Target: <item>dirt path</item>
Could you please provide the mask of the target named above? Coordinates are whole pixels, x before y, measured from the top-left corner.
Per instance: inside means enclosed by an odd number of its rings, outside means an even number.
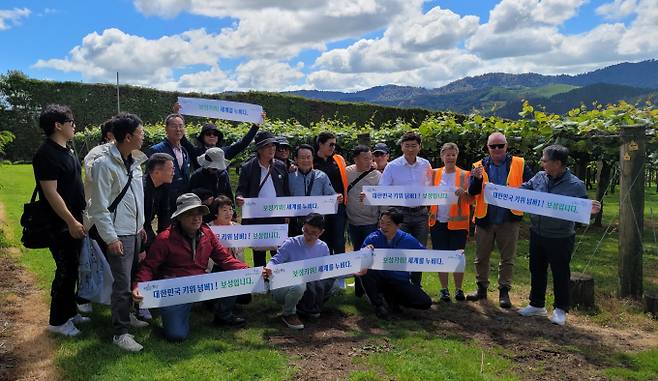
[[[53,357],[56,350],[54,341],[45,331],[48,321],[49,307],[43,292],[35,286],[36,281],[32,275],[18,264],[19,249],[14,248],[3,248],[0,256],[0,380],[56,380],[57,376],[53,364]],[[4,223],[4,207],[0,203],[0,223]]]

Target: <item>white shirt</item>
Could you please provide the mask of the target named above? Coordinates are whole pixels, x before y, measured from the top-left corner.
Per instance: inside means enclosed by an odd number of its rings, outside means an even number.
[[[272,175],[268,176],[267,175],[268,174],[270,167],[264,167],[259,160],[259,165],[261,170],[260,179],[261,184],[266,176],[267,176],[267,180],[266,180],[258,194],[258,198],[276,198],[277,196],[275,188],[272,179]]]
[[[431,185],[432,174],[431,169],[431,165],[428,160],[420,157],[416,157],[416,161],[413,165],[408,163],[404,156],[401,156],[388,163],[384,170],[379,182],[379,186],[390,186],[394,185],[403,186],[411,186],[415,185],[420,186],[427,186]]]
[[[180,146],[173,146],[172,144],[172,150],[176,158],[180,169],[182,170],[183,165],[184,163],[184,159],[182,149]]]
[[[439,186],[447,187],[451,188],[455,186],[456,175],[456,171],[451,173],[447,173],[444,169]],[[443,223],[447,223],[449,219],[450,209],[450,205],[439,205],[438,208],[438,212],[436,218],[439,222]]]

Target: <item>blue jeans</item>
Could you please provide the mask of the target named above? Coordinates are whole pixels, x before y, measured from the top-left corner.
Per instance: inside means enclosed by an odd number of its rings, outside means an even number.
[[[377,230],[378,227],[377,224],[367,225],[356,225],[348,224],[348,228],[349,236],[353,246],[353,249],[356,251],[360,249],[366,237],[371,233]]]
[[[189,303],[174,306],[162,307],[160,311],[164,332],[166,339],[170,341],[181,341],[187,338],[190,329],[189,320],[193,303]],[[221,298],[216,300],[215,319],[229,319],[232,315],[232,310],[237,297],[231,297]]]

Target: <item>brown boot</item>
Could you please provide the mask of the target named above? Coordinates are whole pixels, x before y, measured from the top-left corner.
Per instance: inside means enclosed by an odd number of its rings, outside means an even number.
[[[471,301],[476,301],[484,299],[486,300],[487,298],[487,287],[483,286],[483,284],[479,282],[477,284],[477,290],[474,292],[466,296],[466,300]]]
[[[509,309],[512,305],[509,295],[509,288],[505,287],[501,287],[499,290],[499,304],[501,308]]]

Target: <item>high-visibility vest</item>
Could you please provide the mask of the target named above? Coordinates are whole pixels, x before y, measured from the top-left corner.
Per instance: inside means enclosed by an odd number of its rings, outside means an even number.
[[[469,230],[469,223],[470,205],[460,198],[457,204],[450,205],[450,208],[448,222],[448,230]],[[467,190],[467,179],[470,175],[470,171],[466,171],[456,166],[455,173],[455,187]],[[439,209],[439,205],[432,205],[430,209],[429,218],[429,226],[431,227],[435,225]],[[436,170],[435,169],[433,182],[434,186],[439,186],[445,167],[443,167]]]
[[[346,160],[340,155],[334,153],[333,157],[338,167],[341,179],[343,186],[343,204],[347,204],[347,190],[348,186],[346,168]]]
[[[512,156],[512,159],[507,179],[506,186],[517,188],[523,183],[523,174],[525,165],[523,157]],[[488,207],[484,197],[484,190],[485,184],[489,182],[488,175],[485,169],[481,172],[483,177],[482,182],[482,190],[478,195],[474,196],[475,200],[475,210],[473,218],[473,222],[477,218],[484,218],[487,214]],[[523,212],[516,210],[510,210],[515,215],[522,216]],[[482,161],[480,160],[473,165],[474,168],[482,165]]]

